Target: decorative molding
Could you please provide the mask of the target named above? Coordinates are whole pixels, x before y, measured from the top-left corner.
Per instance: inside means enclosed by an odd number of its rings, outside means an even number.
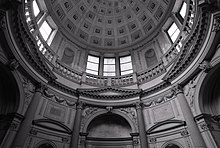
[[[145,107],[151,107],[161,104],[165,103],[175,98],[175,94],[174,91],[171,91],[163,97],[158,98],[154,100],[148,102],[144,102],[143,105]]]
[[[15,70],[19,67],[19,62],[17,60],[13,59],[9,61],[8,65],[10,69],[10,70],[14,71]]]
[[[209,62],[205,60],[204,62],[203,60],[203,62],[199,64],[199,68],[203,71],[207,73],[212,67],[210,63]]]
[[[186,125],[185,121],[177,120],[167,120],[165,121],[159,122],[157,123],[147,130],[147,134],[149,135],[155,133],[166,131],[180,127],[184,126]],[[158,128],[164,125],[168,125],[169,124],[176,124],[176,125],[171,127],[159,130],[155,130]]]
[[[60,104],[72,107],[76,105],[76,102],[72,101],[70,101],[61,97],[58,96],[51,93],[47,90],[46,89],[43,91],[43,95],[47,98],[51,100]]]
[[[186,137],[184,136],[189,136],[189,132],[185,129],[185,130],[180,131],[181,136]]]
[[[113,100],[124,99],[134,97],[140,96],[141,90],[137,89],[125,89],[121,88],[107,87],[103,87],[105,88],[100,88],[84,89],[78,89],[79,95],[82,96],[98,99],[105,99],[110,100],[108,99]]]
[[[119,110],[123,112],[137,125],[137,115],[136,111],[134,107],[130,107],[126,108],[120,108]]]
[[[176,84],[178,85],[173,86],[171,90],[172,91],[176,94],[174,95],[177,95],[181,93],[183,94],[183,88],[180,84]]]
[[[213,30],[211,31],[216,32],[220,30],[220,16],[219,16],[215,18],[215,22],[213,26]]]
[[[48,119],[36,119],[38,120],[33,120],[33,125],[49,129],[55,131],[65,133],[70,134],[72,133],[71,129],[68,129],[70,128],[60,122],[54,120]],[[57,129],[51,126],[45,125],[47,124],[52,124],[57,126],[61,128],[62,129]]]

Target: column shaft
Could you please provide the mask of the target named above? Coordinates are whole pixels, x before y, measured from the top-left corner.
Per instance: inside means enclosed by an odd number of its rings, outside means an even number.
[[[33,97],[26,112],[23,122],[22,122],[18,132],[13,143],[13,147],[20,148],[24,147],[25,141],[28,134],[31,128],[32,122],[34,118],[35,114],[36,111],[40,100],[42,95],[42,92],[43,88],[41,84],[39,87],[38,85],[36,89]]]
[[[75,119],[74,122],[72,134],[70,148],[76,148],[78,147],[78,143],[80,130],[81,119],[82,111],[82,103],[79,103],[77,106]]]
[[[146,131],[144,120],[142,109],[141,105],[139,104],[137,104],[136,107],[137,113],[137,117],[138,123],[139,133],[141,148],[148,148],[147,140]]]
[[[197,148],[206,148],[206,146],[201,134],[197,125],[194,119],[194,117],[189,106],[187,101],[184,95],[182,90],[181,90],[180,86],[175,86],[178,87],[176,91],[176,95],[182,111],[184,117],[188,128],[188,130],[192,139],[194,147]]]

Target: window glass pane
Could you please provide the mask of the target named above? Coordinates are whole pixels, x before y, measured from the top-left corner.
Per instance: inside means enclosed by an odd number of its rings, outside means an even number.
[[[115,65],[104,65],[104,71],[107,72],[115,72]]]
[[[125,75],[128,74],[133,73],[133,70],[129,70],[127,71],[123,71],[122,70],[121,75]]]
[[[86,68],[86,72],[91,74],[98,75],[98,71],[94,71],[87,69]]]
[[[171,37],[171,40],[174,42],[177,38],[180,32],[179,28],[178,31],[177,29]]]
[[[180,31],[176,24],[174,23],[173,23],[168,30],[169,31],[167,31],[173,43],[175,40],[176,40],[180,32]]]
[[[47,40],[49,36],[52,31],[52,29],[46,21],[45,20],[39,30],[45,41]]]
[[[120,59],[120,63],[124,63],[131,62],[131,56],[127,56],[125,57],[121,57]]]
[[[99,57],[95,57],[95,56],[88,55],[88,59],[87,63],[86,72],[91,74],[98,75],[99,67]]]
[[[37,4],[36,0],[34,0],[33,3],[33,8],[34,16],[36,17],[40,12],[40,10]]]
[[[125,64],[121,64],[121,71],[123,71],[127,70],[132,69],[132,63],[127,63]]]
[[[121,75],[123,75],[133,73],[132,66],[131,56],[128,56],[124,57],[120,57],[120,67]]]
[[[106,76],[115,76],[115,73],[107,73],[105,71],[103,75]]]
[[[99,57],[95,57],[95,56],[88,55],[88,61],[95,63],[99,63]]]
[[[115,58],[104,58],[104,64],[115,64]]]
[[[173,23],[168,30],[168,33],[171,37],[172,35],[178,28],[176,24],[174,23]]]
[[[186,14],[186,12],[187,4],[184,2],[181,8],[179,14],[180,12],[180,15],[184,18]]]
[[[87,69],[98,71],[98,64],[93,64],[95,63],[88,62],[87,65]]]

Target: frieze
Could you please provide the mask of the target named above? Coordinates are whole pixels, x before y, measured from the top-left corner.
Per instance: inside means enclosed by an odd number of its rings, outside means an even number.
[[[69,106],[73,107],[71,106],[75,106],[76,102],[72,101],[70,101],[61,97],[60,97],[48,92],[47,90],[44,90],[43,93],[44,96],[49,99],[53,101],[63,105]]]
[[[175,98],[175,94],[174,91],[170,91],[170,93],[169,93],[163,97],[161,97],[152,101],[146,102],[143,103],[143,106],[146,107],[150,107],[165,103],[166,102]]]
[[[79,95],[88,97],[98,99],[108,99],[113,100],[124,99],[134,97],[140,96],[141,92],[141,90],[137,89],[123,89],[119,88],[105,87],[107,88],[103,88],[87,89],[78,89]]]

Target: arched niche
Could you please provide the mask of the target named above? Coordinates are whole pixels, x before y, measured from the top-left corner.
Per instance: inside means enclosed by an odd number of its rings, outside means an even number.
[[[37,144],[36,144],[34,148],[56,148],[56,145],[52,142],[48,140],[44,140],[42,141],[41,141]]]
[[[162,145],[162,148],[183,148],[183,146],[179,143],[175,141],[170,141],[166,142],[166,143]]]
[[[72,63],[74,58],[74,51],[71,49],[67,47],[68,48],[65,48],[61,61],[65,63],[66,64],[71,66]]]
[[[153,48],[150,49],[145,52],[145,58],[147,66],[148,67],[150,67],[158,63],[158,61],[156,55],[156,54]]]
[[[9,69],[9,68],[4,65],[5,64],[0,63],[0,127],[5,127],[0,129],[0,145],[2,141],[12,121],[14,117],[14,115],[13,113],[17,112],[19,104],[19,90],[15,79],[12,73]]]
[[[204,77],[200,87],[198,99],[201,112],[206,114],[215,115],[220,115],[220,90],[219,92],[220,86],[220,81],[219,77],[220,73],[220,64],[217,64],[216,66],[211,69],[205,77]]]
[[[87,129],[88,137],[92,137],[107,138],[119,138],[130,137],[130,133],[132,133],[132,131],[131,127],[125,118],[117,114],[111,113],[105,113],[94,118],[90,123]]]

